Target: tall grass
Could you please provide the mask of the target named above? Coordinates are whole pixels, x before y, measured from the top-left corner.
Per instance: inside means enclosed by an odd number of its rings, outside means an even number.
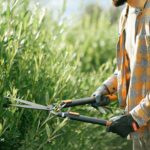
[[[116,25],[111,25],[105,14],[101,14],[97,22],[93,20],[91,23],[91,16],[86,15],[70,26],[70,25],[65,22],[59,23],[59,19],[54,21],[49,13],[36,6],[32,10],[28,8],[30,2],[22,0],[8,0],[6,1],[2,0],[0,4],[1,13],[0,14],[0,149],[3,150],[17,149],[22,150],[46,150],[53,149],[64,150],[68,149],[72,150],[79,149],[101,149],[106,150],[112,147],[112,143],[119,139],[117,137],[105,133],[105,129],[94,125],[90,125],[82,123],[72,122],[51,116],[48,112],[13,108],[2,108],[6,101],[3,97],[7,95],[14,97],[18,97],[45,105],[59,102],[63,99],[84,97],[89,96],[101,83],[105,79],[112,73],[115,67],[115,61],[113,61],[115,55],[116,31]],[[87,115],[94,115],[98,117],[102,117],[93,108],[89,107],[80,107],[76,110]],[[116,143],[112,149],[122,149],[122,146],[127,146],[126,140],[122,145]]]

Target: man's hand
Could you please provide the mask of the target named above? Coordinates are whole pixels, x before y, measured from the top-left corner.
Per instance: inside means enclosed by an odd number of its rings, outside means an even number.
[[[120,135],[120,136],[125,138],[126,137],[127,137],[129,133],[136,131],[139,127],[138,125],[131,115],[130,114],[128,115],[124,115],[115,117],[111,119],[112,123],[111,125],[107,127],[107,131],[110,132],[116,133],[116,134]]]
[[[105,86],[103,85],[99,87],[92,95],[93,96],[96,98],[96,102],[91,105],[94,107],[104,106],[108,104],[109,104],[110,100],[109,102],[109,99],[104,96],[105,95],[109,94],[109,92]]]

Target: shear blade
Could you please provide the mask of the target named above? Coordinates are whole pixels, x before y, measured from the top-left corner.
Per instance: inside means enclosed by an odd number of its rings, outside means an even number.
[[[29,101],[16,98],[12,98],[13,99],[17,102],[19,103],[23,103],[21,104],[10,104],[10,106],[16,107],[27,108],[32,109],[45,110],[49,110],[50,111],[54,109],[54,105],[45,106],[43,105],[34,103]],[[10,99],[11,99],[11,97],[4,97]]]
[[[14,104],[9,105],[15,107],[27,108],[32,109],[45,110],[49,110],[49,108],[44,106],[42,107],[32,106],[28,105]]]

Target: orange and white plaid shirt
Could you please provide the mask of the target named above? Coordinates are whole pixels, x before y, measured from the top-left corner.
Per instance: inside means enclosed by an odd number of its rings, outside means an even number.
[[[117,70],[114,75],[113,75],[108,79],[104,82],[110,92],[113,93],[117,91],[119,103],[121,107],[125,108],[126,113],[130,113],[137,122],[139,124],[140,128],[138,131],[131,134],[132,137],[135,138],[144,136],[148,134],[150,135],[150,0],[127,0],[128,5],[126,7],[121,16],[120,21],[119,31],[120,31],[119,37],[119,41],[117,45]],[[129,6],[136,7],[140,8],[140,12],[137,14],[135,26],[135,43],[133,51],[134,51],[133,55],[129,57],[128,52],[126,48],[126,40],[128,40],[126,37],[125,27],[126,23],[129,13]],[[132,68],[130,67],[132,63]]]

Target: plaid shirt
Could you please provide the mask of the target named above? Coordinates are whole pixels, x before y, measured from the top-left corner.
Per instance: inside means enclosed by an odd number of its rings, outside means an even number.
[[[113,75],[103,83],[108,87],[110,93],[114,93],[116,90],[118,93],[118,97],[120,106],[124,108],[125,108],[126,113],[130,113],[137,122],[139,124],[140,128],[137,132],[132,133],[131,136],[134,138],[140,137],[144,135],[150,134],[150,0],[127,0],[128,4],[122,14],[120,20],[120,25],[119,29],[120,33],[119,37],[119,41],[117,45],[117,70],[114,75]],[[140,7],[141,10],[137,16],[135,28],[136,29],[135,36],[135,40],[134,55],[130,58],[129,58],[125,45],[126,39],[125,28],[126,22],[128,15],[129,5],[133,7]],[[132,68],[130,67],[131,65],[132,63]]]

